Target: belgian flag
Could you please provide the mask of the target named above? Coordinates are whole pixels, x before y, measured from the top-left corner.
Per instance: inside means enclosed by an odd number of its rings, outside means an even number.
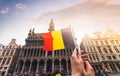
[[[75,38],[72,31],[70,27],[68,28],[66,28],[59,30],[46,33],[42,33],[41,35],[44,39],[44,43],[43,48],[44,51],[51,51],[63,49],[74,49],[76,45],[75,40]]]

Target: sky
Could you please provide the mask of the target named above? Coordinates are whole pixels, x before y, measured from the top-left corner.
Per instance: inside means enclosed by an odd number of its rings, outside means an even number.
[[[56,30],[62,29],[62,28],[71,26],[73,29],[75,33],[77,40],[78,45],[86,33],[92,35],[95,31],[99,31],[104,33],[107,29],[111,29],[112,28],[115,32],[120,33],[120,0],[0,0],[0,44],[2,44],[6,45],[10,42],[12,38],[15,38],[18,44],[20,45],[24,45],[25,43],[25,38],[27,38],[27,33],[28,35],[29,30],[34,28],[36,33],[48,32],[48,29],[51,18],[53,18]]]

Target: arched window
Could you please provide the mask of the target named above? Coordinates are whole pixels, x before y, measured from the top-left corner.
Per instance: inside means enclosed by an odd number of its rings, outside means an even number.
[[[111,54],[112,52],[113,54],[111,47],[109,45],[108,48]]]
[[[107,60],[110,60],[111,58],[111,56],[106,56]]]
[[[103,48],[103,51],[106,53],[108,53],[106,48]]]
[[[100,54],[101,53],[102,53],[101,49],[102,48],[98,47],[97,48]]]
[[[26,72],[28,72],[30,68],[30,64],[31,64],[30,60],[26,60],[24,70]]]
[[[34,60],[32,61],[31,72],[35,73],[37,68],[37,60]]]
[[[23,67],[24,61],[22,60],[21,59],[18,63],[18,65],[16,71],[16,72],[21,73]]]
[[[60,70],[60,61],[57,59],[55,59],[54,64],[54,69],[56,70]]]
[[[65,59],[62,59],[61,62],[61,69],[65,71],[67,70],[67,64],[66,66],[67,63]]]
[[[99,60],[98,53],[97,55],[96,53],[96,57],[99,62]]]
[[[115,55],[114,57],[113,55],[113,59],[116,59]]]
[[[46,72],[50,72],[51,74],[52,70],[52,60],[48,59],[50,60],[47,60]]]

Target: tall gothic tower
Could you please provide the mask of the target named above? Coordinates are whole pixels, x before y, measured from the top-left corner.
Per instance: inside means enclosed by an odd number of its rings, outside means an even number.
[[[48,31],[51,32],[55,30],[54,27],[54,23],[52,18],[51,21],[52,22],[50,22]]]

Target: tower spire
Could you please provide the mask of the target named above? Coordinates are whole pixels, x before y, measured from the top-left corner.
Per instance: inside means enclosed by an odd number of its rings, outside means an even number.
[[[52,17],[50,22],[48,31],[51,32],[55,30],[54,28],[54,24],[53,19]]]

